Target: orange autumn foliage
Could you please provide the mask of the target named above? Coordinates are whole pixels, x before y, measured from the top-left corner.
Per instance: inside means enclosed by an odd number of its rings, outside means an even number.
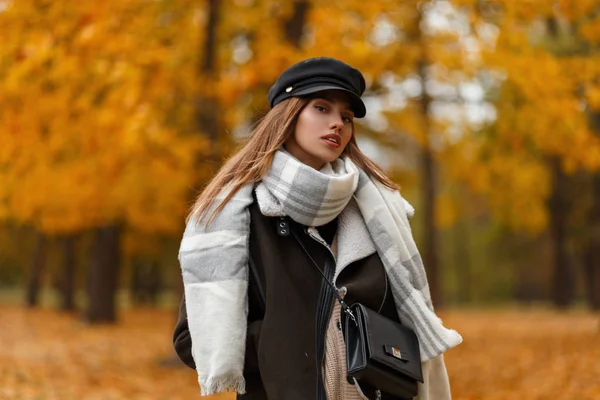
[[[195,158],[207,145],[196,132],[188,103],[195,93],[193,58],[189,49],[174,47],[183,30],[190,36],[199,31],[192,19],[176,14],[191,4],[184,1],[166,11],[163,3],[131,1],[96,4],[88,2],[76,3],[19,1],[8,2],[0,14],[1,33],[0,68],[0,219],[8,219],[35,227],[46,234],[72,233],[107,224],[122,224],[147,234],[177,234],[186,208],[185,203],[194,174]],[[168,10],[173,21],[160,21]]]
[[[185,0],[147,2],[139,0],[76,3],[23,0],[2,3],[0,46],[0,219],[30,225],[47,234],[75,232],[111,223],[124,223],[128,229],[148,235],[179,236],[191,188],[198,188],[212,170],[201,162],[211,147],[198,120],[195,105],[199,96],[207,96],[219,103],[220,134],[224,149],[232,149],[231,132],[245,134],[252,119],[267,109],[266,92],[279,73],[290,64],[307,57],[323,55],[339,58],[363,70],[370,87],[366,97],[383,102],[384,137],[407,137],[417,146],[430,146],[439,167],[440,182],[465,186],[488,199],[491,212],[501,222],[517,230],[542,231],[547,224],[546,202],[551,184],[544,164],[547,157],[558,157],[567,171],[600,169],[600,141],[588,122],[586,112],[600,110],[599,61],[596,49],[600,19],[594,13],[596,1],[558,1],[554,7],[548,1],[378,1],[309,2],[299,43],[291,43],[285,29],[294,12],[294,2],[275,2],[268,0],[219,2],[220,15],[215,32],[215,72],[206,77],[201,70],[208,17],[206,4]],[[461,85],[481,79],[485,98],[497,117],[483,127],[469,125]],[[452,194],[441,189],[437,221],[443,228],[452,225],[459,217]],[[421,89],[400,99],[381,83],[391,78],[398,84],[412,80]],[[565,33],[553,38],[543,27],[551,16]],[[432,92],[436,85],[453,88],[450,100]],[[424,111],[421,95],[425,86],[435,105]],[[443,110],[455,119],[433,114],[433,109]],[[357,123],[358,136],[370,130]],[[401,157],[403,149],[393,148]]]

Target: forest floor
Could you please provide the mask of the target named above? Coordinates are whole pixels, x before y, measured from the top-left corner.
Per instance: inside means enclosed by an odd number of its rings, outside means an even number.
[[[50,309],[29,309],[0,305],[0,400],[179,400],[200,399],[195,372],[173,360],[171,337],[175,315],[169,312],[149,309],[128,310],[121,313],[119,324],[112,326],[89,326],[73,315]],[[454,400],[502,400],[515,399],[542,400],[559,399],[600,400],[600,315],[577,311],[562,313],[546,310],[505,310],[450,310],[439,313],[446,325],[459,331],[465,340],[461,345],[445,353]],[[229,394],[204,399],[233,399]]]

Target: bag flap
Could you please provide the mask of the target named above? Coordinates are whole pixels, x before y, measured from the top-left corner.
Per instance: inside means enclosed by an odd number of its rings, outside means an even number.
[[[423,383],[422,369],[420,357],[420,350],[417,336],[411,329],[387,318],[368,308],[356,302],[352,307],[358,315],[364,322],[364,328],[366,337],[367,351],[368,357],[372,360],[385,365],[393,369],[401,372]]]

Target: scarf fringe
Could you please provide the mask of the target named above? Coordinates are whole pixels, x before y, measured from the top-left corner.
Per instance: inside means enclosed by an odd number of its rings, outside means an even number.
[[[201,396],[211,395],[222,392],[232,392],[240,394],[246,394],[245,384],[245,380],[243,376],[238,376],[236,377],[208,377],[203,379],[201,378],[198,379],[201,390]]]

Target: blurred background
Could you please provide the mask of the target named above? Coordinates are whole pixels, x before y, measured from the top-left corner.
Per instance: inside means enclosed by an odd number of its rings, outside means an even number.
[[[2,320],[0,360],[0,399],[187,399],[200,397],[194,373],[175,358],[170,341],[183,288],[177,254],[187,212],[199,191],[268,109],[267,91],[278,75],[291,64],[314,55],[336,57],[361,70],[367,79],[367,118],[355,121],[359,147],[387,171],[416,210],[412,228],[425,262],[435,306],[448,325],[462,333],[466,342],[446,354],[455,399],[557,398],[600,399],[600,133],[600,3],[596,0],[315,1],[309,0],[111,0],[99,1],[0,0],[0,316]]]

